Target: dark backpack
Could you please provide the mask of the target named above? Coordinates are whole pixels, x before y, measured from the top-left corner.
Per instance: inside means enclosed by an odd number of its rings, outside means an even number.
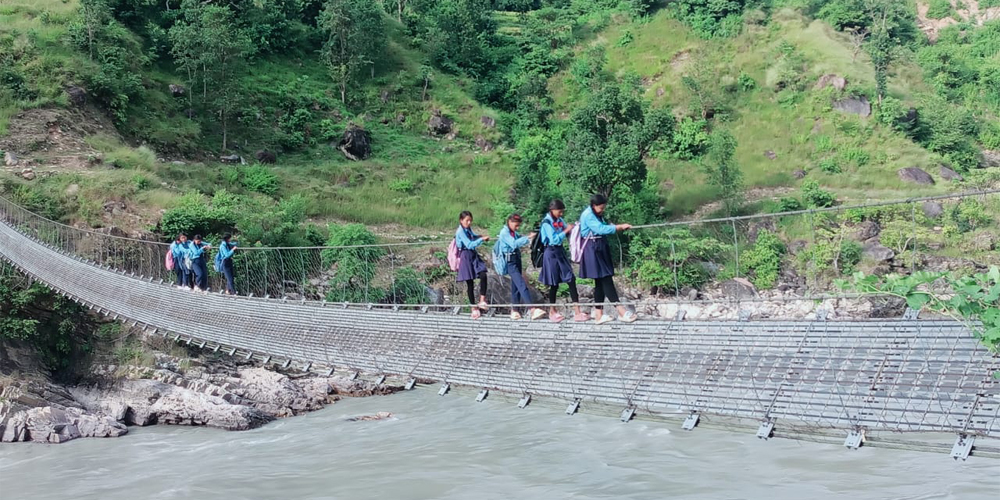
[[[530,244],[530,255],[532,266],[537,269],[540,269],[542,265],[545,247],[541,240],[540,230],[532,240]],[[542,224],[548,223],[543,220]]]

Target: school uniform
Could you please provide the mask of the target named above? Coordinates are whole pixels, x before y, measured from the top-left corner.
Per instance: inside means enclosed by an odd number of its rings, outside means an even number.
[[[191,245],[190,241],[182,243],[178,241],[174,241],[170,246],[169,250],[174,263],[174,270],[176,277],[177,286],[182,287],[186,287],[191,286],[190,276],[191,272],[185,265],[185,260],[187,252]]]
[[[497,243],[500,252],[506,255],[507,263],[506,271],[511,280],[511,305],[531,303],[531,296],[523,276],[521,248],[530,244],[530,239],[526,236],[522,236],[511,229],[505,224],[498,236]]]
[[[194,285],[201,290],[208,290],[208,271],[205,252],[206,248],[210,245],[203,241],[199,244],[192,242],[187,253],[188,258],[192,260],[192,270],[194,281]]]
[[[574,281],[574,276],[571,264],[567,256],[563,243],[566,238],[566,224],[562,217],[554,221],[550,212],[543,220],[539,230],[539,236],[544,247],[542,266],[539,276],[541,283],[550,286],[557,286],[561,283],[569,283]]]
[[[480,296],[485,296],[487,292],[487,283],[486,279],[487,267],[485,262],[475,249],[484,243],[483,239],[472,232],[471,228],[467,229],[459,225],[455,234],[456,245],[459,251],[460,262],[456,282],[467,282],[467,286],[470,303],[476,303],[473,293],[473,282],[476,278],[480,278]]]
[[[232,242],[228,243],[224,241],[219,244],[219,255],[221,260],[221,264],[222,271],[225,277],[227,292],[235,295],[236,291],[234,277],[234,273],[233,256],[237,246],[237,242]]]
[[[606,299],[613,303],[619,302],[619,297],[613,280],[614,270],[610,247],[605,236],[616,233],[616,226],[608,223],[594,213],[589,206],[580,216],[580,233],[582,240],[582,250],[580,262],[580,278],[595,279],[594,299],[596,309],[602,309],[601,305]]]
[[[582,252],[580,262],[580,278],[596,279],[614,276],[614,270],[610,247],[605,236],[616,233],[616,226],[605,222],[602,218],[594,214],[589,206],[580,216],[580,235],[582,239]]]

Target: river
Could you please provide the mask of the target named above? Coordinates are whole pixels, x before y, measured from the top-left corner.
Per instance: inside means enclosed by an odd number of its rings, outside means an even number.
[[[116,439],[82,439],[59,445],[5,445],[0,448],[0,500],[83,499],[120,500],[155,499],[478,499],[766,499],[770,500],[865,499],[948,499],[971,500],[1000,498],[1000,460],[973,457],[967,462],[955,462],[945,454],[872,448],[850,451],[840,446],[782,439],[757,440],[751,432],[731,432],[702,428],[685,433],[676,422],[633,421],[626,424],[610,417],[586,414],[566,415],[557,408],[537,405],[518,410],[513,400],[495,397],[477,404],[472,393],[455,393],[439,398],[431,387],[390,396],[344,400],[316,413],[278,421],[257,430],[236,433],[204,428],[170,427],[131,428],[129,435]],[[346,417],[390,410],[395,417],[384,421],[348,422]]]

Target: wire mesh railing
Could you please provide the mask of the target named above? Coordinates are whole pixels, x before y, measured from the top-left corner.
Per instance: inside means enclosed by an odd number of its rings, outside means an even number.
[[[879,272],[908,272],[927,267],[943,270],[958,270],[1000,263],[997,234],[1000,205],[1000,189],[899,200],[690,221],[674,221],[633,227],[633,231],[611,237],[617,276],[629,288],[646,290],[621,301],[632,306],[666,297],[673,302],[698,300],[697,290],[729,278],[746,278],[762,289],[777,287],[790,293],[768,299],[843,297],[830,289],[830,281],[858,269]],[[465,305],[464,288],[456,286],[444,254],[449,240],[430,241],[391,241],[362,245],[302,247],[239,247],[232,260],[238,294],[261,297],[414,307],[439,307],[449,302]],[[0,196],[0,217],[20,232],[60,250],[108,268],[154,281],[177,282],[178,275],[164,266],[169,243],[129,237],[117,231],[83,229],[51,221]],[[510,306],[509,279],[497,276],[489,265],[489,302],[497,306]],[[213,248],[206,255],[210,291],[225,290],[225,277],[212,269]],[[539,285],[526,255],[523,260],[529,284]],[[536,296],[533,305],[545,305],[541,295]],[[488,249],[483,249],[484,260],[489,261]]]

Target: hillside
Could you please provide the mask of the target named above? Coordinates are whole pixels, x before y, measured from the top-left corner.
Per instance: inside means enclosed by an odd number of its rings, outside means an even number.
[[[892,3],[884,91],[873,58],[873,33],[862,40],[851,33],[874,31],[858,0],[745,0],[716,12],[695,1],[643,2],[607,0],[494,2],[484,0],[410,1],[402,11],[382,12],[374,3],[307,0],[234,1],[223,7],[190,1],[143,5],[117,0],[5,0],[0,8],[0,148],[20,158],[0,180],[3,192],[36,210],[76,225],[118,228],[133,234],[236,230],[266,245],[318,244],[327,240],[326,224],[347,221],[379,226],[378,233],[395,236],[448,233],[459,210],[472,209],[481,224],[494,228],[514,208],[534,214],[550,196],[563,196],[575,208],[596,182],[613,195],[618,216],[639,222],[810,206],[817,194],[829,203],[928,195],[996,185],[1000,140],[996,78],[998,26],[991,7],[953,3],[952,21],[934,24],[927,3]],[[605,130],[587,130],[583,115],[605,116],[599,106],[619,106],[626,139],[644,136],[620,152]],[[371,157],[360,161],[348,160],[335,146],[352,123],[371,134]],[[716,182],[708,175],[718,158],[713,144],[731,142],[738,183]],[[343,34],[352,55],[334,64],[333,33]],[[912,166],[929,173],[934,183],[904,181],[898,172]],[[329,24],[328,8],[357,20],[356,27]],[[428,124],[452,123],[433,132]],[[954,170],[963,180],[944,179]]]

